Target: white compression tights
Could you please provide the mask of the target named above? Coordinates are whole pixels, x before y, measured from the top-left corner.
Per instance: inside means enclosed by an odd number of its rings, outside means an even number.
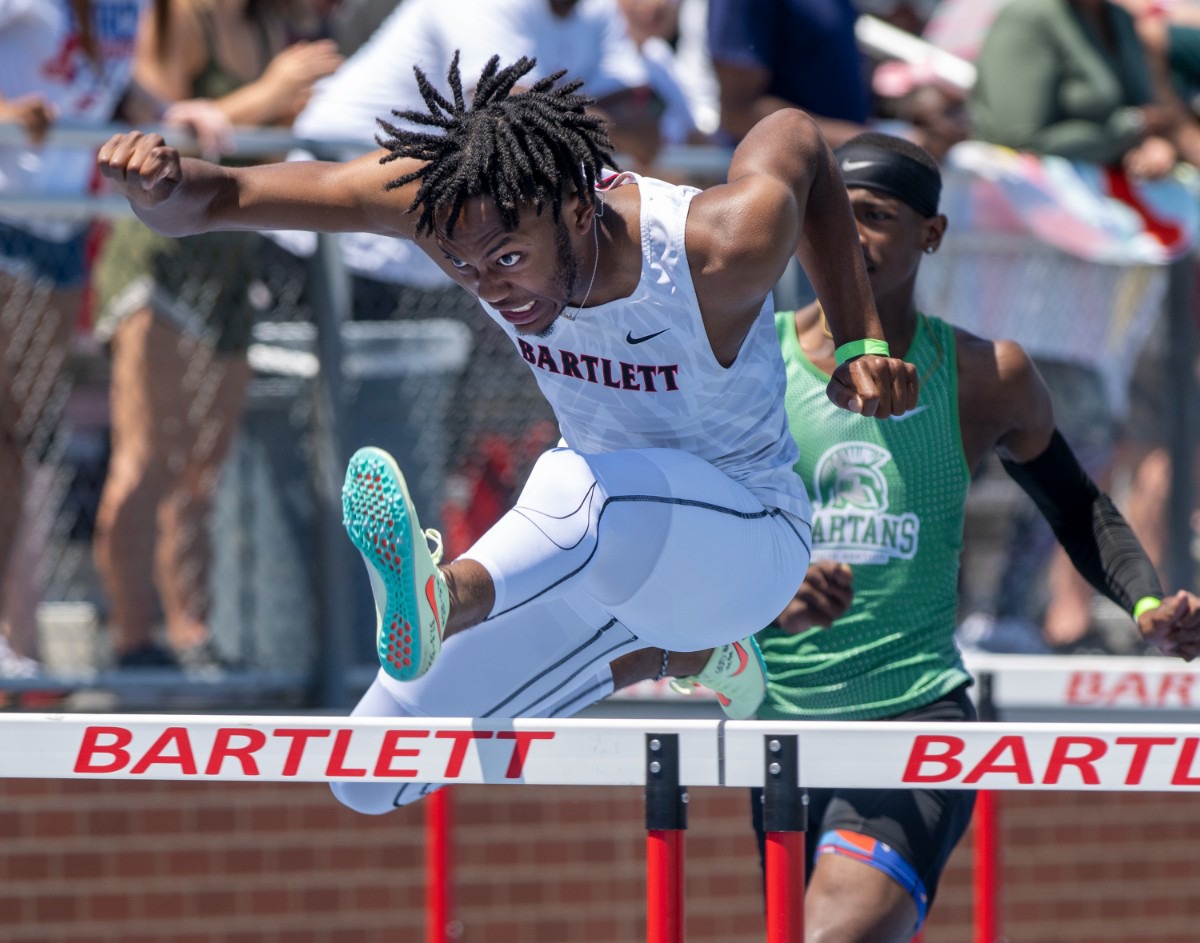
[[[496,604],[486,622],[448,638],[437,661],[425,677],[404,685],[380,674],[354,711],[355,716],[511,717],[568,716],[612,692],[607,665],[621,655],[647,646],[695,652],[756,633],[780,613],[803,578],[808,563],[810,539],[808,525],[765,505],[750,492],[698,457],[671,449],[631,450],[589,456],[556,448],[538,461],[516,505],[464,555],[486,567],[496,587]],[[422,784],[338,783],[332,788],[342,802],[362,812],[381,813],[425,795]]]

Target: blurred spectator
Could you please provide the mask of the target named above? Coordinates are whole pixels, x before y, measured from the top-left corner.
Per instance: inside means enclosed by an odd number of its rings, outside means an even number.
[[[1195,124],[1176,98],[1155,85],[1151,64],[1129,11],[1105,0],[1012,0],[996,13],[977,57],[978,79],[970,97],[970,111],[978,138],[1029,152],[1118,167],[1131,178],[1158,179],[1170,173],[1183,154],[1194,153]],[[1030,590],[1048,570],[1049,594],[1041,621],[1041,635],[1051,646],[1066,650],[1086,643],[1092,629],[1091,590],[1073,575],[1061,553],[1049,560],[1053,544],[1048,531],[1030,515],[1014,537],[1001,593],[1001,614],[1021,621],[1039,618],[1029,605],[1038,595]],[[1051,390],[1064,434],[1095,478],[1107,480],[1120,428],[1094,365],[1037,359]],[[1134,513],[1130,522],[1141,531]],[[1153,540],[1146,543],[1154,557]]]
[[[733,141],[740,140],[756,122],[768,114],[786,106],[801,107],[814,117],[831,146],[837,146],[863,130],[871,108],[864,61],[858,50],[853,29],[857,14],[851,0],[709,0],[708,38],[720,92],[721,128]]]
[[[110,603],[110,623],[117,663],[128,668],[212,659],[207,623],[210,549],[208,517],[219,472],[239,422],[249,370],[246,354],[255,307],[250,290],[261,253],[260,236],[248,233],[221,233],[176,240],[158,235],[134,219],[115,223],[97,264],[98,336],[112,343],[112,454],[97,519],[95,556]],[[149,21],[138,36],[135,71],[138,82],[163,98],[202,97],[212,99],[234,125],[288,125],[306,103],[315,81],[331,73],[342,62],[331,40],[290,42],[290,36],[333,8],[331,0],[172,0],[167,30],[159,33]],[[155,588],[160,598],[172,652],[159,646],[153,635],[156,621]]]
[[[1189,2],[1166,3],[1161,0],[1113,0],[1133,17],[1138,35],[1150,58],[1154,79],[1158,86],[1160,95],[1179,95],[1194,115],[1198,112],[1200,89],[1200,4]]]
[[[665,142],[675,144],[709,144],[719,127],[719,108],[715,77],[708,52],[706,29],[706,0],[618,0],[629,33],[645,60],[650,73],[650,84],[665,97],[665,111],[662,118],[662,137]]]
[[[492,54],[509,63],[524,55],[538,60],[530,81],[564,68],[585,81],[588,92],[614,123],[610,130],[620,151],[648,162],[658,147],[658,120],[664,103],[650,87],[647,70],[627,31],[615,0],[490,0],[485,5],[469,0],[404,0],[331,82],[323,83],[304,121],[297,125],[299,133],[316,138],[369,140],[374,133],[376,119],[411,108],[424,107],[411,74],[415,63],[442,84],[453,54],[458,51],[463,76],[477,76]]]
[[[1165,444],[1169,435],[1164,421],[1172,412],[1167,399],[1176,394],[1162,381],[1167,369],[1167,323],[1162,318],[1139,356],[1130,389],[1130,415],[1126,423],[1120,462],[1129,479],[1129,517],[1161,575],[1167,572],[1168,518],[1173,462]],[[1156,0],[1116,0],[1134,19],[1136,30],[1149,59],[1158,101],[1184,109],[1188,116],[1175,137],[1182,159],[1200,166],[1200,125],[1194,119],[1200,109],[1200,4],[1185,2],[1167,4]],[[1194,546],[1200,538],[1200,453],[1193,457],[1192,513],[1189,523]],[[1193,557],[1200,562],[1200,546],[1193,548]]]
[[[739,140],[760,118],[783,107],[800,107],[812,116],[831,145],[835,147],[865,130],[874,110],[869,85],[870,63],[860,52],[854,29],[859,12],[852,0],[709,0],[708,33],[710,49],[719,89],[721,131],[731,141]],[[929,90],[905,89],[892,95],[903,100],[903,109],[894,108],[883,116],[902,120],[905,128],[892,127],[939,158],[966,134],[962,123],[954,116],[959,103]],[[777,309],[800,308],[816,297],[801,266],[792,262],[774,291]],[[916,4],[880,1],[871,5],[871,12],[888,14],[893,20],[906,11],[914,25],[925,11]]]
[[[1023,150],[1098,163],[1119,165],[1133,177],[1157,178],[1168,174],[1178,160],[1177,134],[1189,124],[1181,110],[1156,101],[1151,69],[1129,12],[1105,0],[1011,0],[994,19],[977,60],[978,79],[971,97],[971,112],[977,135],[983,140]]]
[[[835,147],[864,130],[871,106],[866,77],[867,63],[858,50],[853,28],[857,15],[851,0],[709,0],[708,41],[719,92],[721,134],[732,144],[741,139],[762,117],[785,107],[801,107],[813,117],[831,146]],[[798,262],[793,259],[773,292],[776,309],[797,309],[814,300],[815,292]]]
[[[45,494],[31,502],[30,481],[63,447],[59,420],[69,384],[64,370],[83,295],[89,220],[43,218],[26,212],[0,215],[0,496],[0,622],[6,622],[12,648],[22,657],[35,654],[35,611],[41,593],[34,577],[36,549],[23,550],[22,567],[15,567],[14,552],[18,534],[49,530],[39,522],[56,514]],[[157,20],[165,17],[165,0],[108,0],[0,0],[0,120],[22,127],[30,144],[0,144],[0,192],[31,198],[81,197],[94,179],[94,156],[89,150],[43,143],[57,121],[103,126],[120,114],[138,119],[190,124],[207,141],[220,140],[224,120],[201,103],[183,103],[174,109],[131,85],[131,66],[139,15],[144,11]]]

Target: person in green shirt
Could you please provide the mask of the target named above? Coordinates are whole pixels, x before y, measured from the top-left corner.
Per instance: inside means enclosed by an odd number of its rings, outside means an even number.
[[[1129,12],[1106,0],[1011,0],[998,14],[988,32],[976,62],[978,78],[967,103],[977,138],[1023,151],[1121,167],[1132,176],[1153,179],[1167,175],[1179,158],[1179,134],[1189,120],[1179,102],[1157,102],[1151,67]]]
[[[891,350],[915,366],[921,387],[916,408],[885,423],[839,416],[822,392],[834,365],[834,349],[819,304],[776,316],[788,377],[786,403],[792,432],[801,450],[796,470],[810,488],[813,505],[813,562],[789,607],[758,638],[761,661],[753,640],[700,653],[637,652],[613,663],[614,687],[669,674],[713,688],[730,717],[801,720],[972,721],[976,713],[966,691],[971,682],[954,641],[965,501],[970,474],[990,451],[997,452],[1007,472],[1032,496],[1083,577],[1132,614],[1142,635],[1163,651],[1190,659],[1200,651],[1200,599],[1188,591],[1165,598],[1153,567],[1120,513],[1087,475],[1056,428],[1049,392],[1029,357],[1016,342],[984,340],[916,309],[913,290],[921,260],[940,246],[948,221],[937,211],[941,182],[938,166],[925,151],[901,139],[868,132],[835,151],[848,190],[874,297]],[[969,823],[974,793],[954,790],[811,789],[809,793],[807,932],[810,939],[907,942],[923,923],[942,869]],[[762,847],[761,806],[757,795],[752,806]]]

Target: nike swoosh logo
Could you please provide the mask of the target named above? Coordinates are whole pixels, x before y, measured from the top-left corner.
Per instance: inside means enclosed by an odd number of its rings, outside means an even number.
[[[671,329],[665,329],[641,337],[635,338],[632,334],[632,332],[628,332],[626,338],[627,342],[632,345],[639,344],[654,338],[670,330]]]
[[[425,592],[434,616],[435,624],[440,639],[444,634],[439,610],[437,603],[435,587],[435,576],[431,575],[426,583]]]
[[[907,420],[929,408],[929,404],[925,404],[917,407],[901,415],[893,415],[889,417],[892,421],[901,422]]]
[[[842,162],[841,167],[843,171],[851,171],[865,168],[874,165],[879,162],[867,160],[853,161],[847,160]]]

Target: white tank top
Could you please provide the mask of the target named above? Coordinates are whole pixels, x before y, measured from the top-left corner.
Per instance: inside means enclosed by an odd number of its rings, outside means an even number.
[[[546,336],[521,335],[487,304],[484,309],[508,332],[555,412],[565,444],[582,453],[605,453],[623,449],[668,448],[694,453],[747,487],[765,504],[810,520],[810,504],[802,481],[793,469],[799,453],[791,436],[784,407],[786,376],[775,330],[771,296],[766,299],[734,363],[726,369],[717,362],[703,325],[685,249],[685,226],[690,202],[699,190],[624,173],[606,182],[609,187],[634,182],[640,188],[642,267],[639,284],[629,297],[580,310],[574,320],[560,315]]]

